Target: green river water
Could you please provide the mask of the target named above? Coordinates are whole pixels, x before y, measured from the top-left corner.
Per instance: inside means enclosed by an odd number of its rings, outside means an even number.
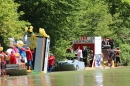
[[[72,71],[56,72],[49,73],[43,74],[39,74],[23,76],[17,76],[1,77],[1,79],[0,86],[130,86],[130,67],[122,67],[118,68],[108,68],[110,69],[97,68],[93,70],[86,70]]]

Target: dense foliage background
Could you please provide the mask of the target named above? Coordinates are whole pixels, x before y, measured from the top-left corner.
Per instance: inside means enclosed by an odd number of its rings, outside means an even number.
[[[11,37],[19,38],[20,34],[22,36],[23,33],[21,28],[27,26],[25,25],[31,24],[23,20],[19,20],[19,15],[20,17],[23,13],[21,10],[18,14],[17,10],[20,5],[21,4],[16,3],[12,0],[5,0],[7,1],[3,0],[0,0],[0,42],[2,46],[7,47],[8,42],[8,38]]]
[[[41,28],[41,27],[45,29],[46,33],[50,35],[51,43],[50,51],[54,53],[56,57],[56,58],[61,59],[64,55],[65,57],[65,52],[67,47],[71,46],[71,42],[75,39],[79,38],[79,37],[84,35],[87,36],[98,36],[107,37],[107,38],[111,37],[115,39],[115,45],[120,47],[122,51],[122,59],[123,63],[130,62],[130,57],[129,59],[130,51],[130,47],[129,43],[130,37],[130,23],[130,1],[128,0],[0,0],[0,13],[1,11],[0,18],[0,42],[3,46],[7,46],[8,41],[8,37],[12,37],[19,38],[19,36],[23,35],[25,26],[27,26],[32,25],[34,28],[34,32],[38,32],[39,28]]]

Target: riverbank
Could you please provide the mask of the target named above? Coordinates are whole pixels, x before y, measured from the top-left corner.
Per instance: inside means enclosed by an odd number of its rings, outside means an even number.
[[[112,67],[104,66],[106,67],[100,66],[102,67],[85,67],[85,70],[94,70],[98,68],[99,70],[99,68],[102,69],[106,69],[117,68],[121,68],[125,66]]]

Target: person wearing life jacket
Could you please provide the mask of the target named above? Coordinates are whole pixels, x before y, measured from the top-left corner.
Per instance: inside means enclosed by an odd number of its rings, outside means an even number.
[[[6,64],[10,64],[10,56],[8,52],[7,51],[5,52],[6,58]]]
[[[0,58],[1,70],[1,75],[6,75],[6,70],[5,72],[6,64],[6,56],[4,52],[2,51],[4,50],[0,51]]]
[[[16,61],[16,57],[13,51],[11,51],[10,58],[10,64],[16,64],[17,62]]]
[[[120,54],[121,52],[119,47],[118,46],[115,50],[115,61],[116,59],[115,63],[115,67],[119,66],[118,65],[119,62],[120,64]]]

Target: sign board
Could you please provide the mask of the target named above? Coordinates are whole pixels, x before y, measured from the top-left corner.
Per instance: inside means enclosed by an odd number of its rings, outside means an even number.
[[[73,43],[92,43],[92,41],[90,40],[74,40]]]
[[[94,37],[87,37],[87,39],[74,40],[73,43],[76,44],[85,44],[90,43],[94,43]]]
[[[13,69],[19,69],[19,64],[7,64],[6,66],[6,70]]]

